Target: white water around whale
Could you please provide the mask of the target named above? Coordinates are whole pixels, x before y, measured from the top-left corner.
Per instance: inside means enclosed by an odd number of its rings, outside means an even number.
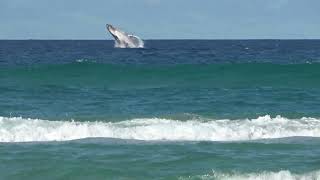
[[[62,141],[89,138],[106,138],[129,139],[138,140],[185,141],[238,141],[247,140],[268,139],[299,136],[314,137],[320,137],[320,119],[312,118],[290,119],[279,116],[272,118],[267,115],[256,119],[222,120],[195,120],[181,121],[177,120],[153,118],[135,119],[118,122],[103,122],[105,121],[91,122],[61,121],[53,121],[37,119],[32,119],[0,117],[0,142],[56,141]]]
[[[126,35],[128,36],[124,36],[119,40],[115,40],[115,47],[118,48],[144,48],[144,43],[142,39],[137,36],[131,35]]]
[[[115,47],[118,48],[144,48],[144,43],[142,39],[140,37],[133,35],[128,34],[118,29],[115,29],[112,33],[118,38],[116,39],[115,40]]]

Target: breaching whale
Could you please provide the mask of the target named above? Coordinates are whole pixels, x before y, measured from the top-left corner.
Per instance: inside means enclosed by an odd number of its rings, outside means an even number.
[[[142,48],[144,47],[144,43],[143,42],[139,37],[125,33],[126,32],[119,30],[121,29],[116,28],[113,26],[109,24],[106,25],[108,31],[109,31],[114,38],[115,40],[115,47],[122,48]]]

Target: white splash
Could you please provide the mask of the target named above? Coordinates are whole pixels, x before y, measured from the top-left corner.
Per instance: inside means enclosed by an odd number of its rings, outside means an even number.
[[[131,139],[138,140],[187,141],[237,141],[248,140],[267,139],[289,137],[299,136],[314,137],[320,137],[320,119],[311,118],[293,119],[289,119],[279,116],[272,118],[267,115],[256,119],[230,120],[197,120],[181,121],[166,119],[150,118],[152,119],[136,119],[118,122],[86,122],[64,121],[52,121],[37,119],[26,119],[19,117],[14,118],[0,117],[0,142],[16,142],[39,141],[62,141],[78,139],[99,137],[106,138]]]

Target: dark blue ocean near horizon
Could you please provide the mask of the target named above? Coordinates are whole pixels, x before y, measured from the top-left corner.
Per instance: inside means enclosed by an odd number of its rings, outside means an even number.
[[[145,40],[145,48],[131,49],[114,48],[114,42],[107,40],[0,40],[0,179],[10,180],[21,179],[39,180],[46,179],[284,179],[292,180],[320,179],[320,40]]]

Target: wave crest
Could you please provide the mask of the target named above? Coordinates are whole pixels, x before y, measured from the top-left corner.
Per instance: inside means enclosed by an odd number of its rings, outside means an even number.
[[[10,118],[6,117],[0,117],[0,142],[19,142],[42,141],[62,141],[89,138],[95,138],[99,137],[106,138],[129,139],[140,140],[187,141],[237,141],[291,137],[297,136],[316,137],[320,137],[320,119],[311,118],[289,119],[279,116],[272,118],[268,115],[256,119],[232,120],[197,120],[181,121],[175,120],[154,118],[150,119],[136,119],[118,122],[87,122],[65,121],[52,121],[37,119],[26,119],[19,117]]]
[[[291,172],[287,170],[281,170],[283,171],[275,172],[266,171],[259,173],[225,173],[213,172],[213,175],[209,174],[200,176],[184,178],[182,177],[179,179],[199,179],[208,180],[212,179],[221,180],[266,180],[270,179],[275,180],[319,180],[320,178],[320,170],[306,173],[302,174],[296,174]]]

